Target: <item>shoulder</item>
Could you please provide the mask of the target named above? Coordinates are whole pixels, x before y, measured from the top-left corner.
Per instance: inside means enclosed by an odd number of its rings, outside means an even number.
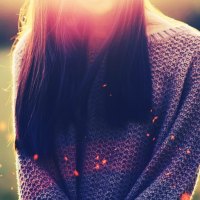
[[[191,65],[196,65],[194,66],[198,67],[198,71],[200,68],[200,31],[193,27],[188,25],[186,28],[186,30],[183,34],[183,41],[185,44],[185,48],[190,56]]]
[[[152,65],[152,69],[158,70],[162,69],[162,71],[170,77],[174,77],[176,79],[180,78],[184,78],[186,74],[184,74],[188,71],[189,67],[198,71],[200,68],[200,31],[193,27],[185,23],[180,23],[182,24],[175,25],[168,29],[162,32],[163,37],[157,33],[155,39],[150,43],[149,48],[149,53],[150,61]]]
[[[186,24],[183,26],[185,30],[183,33],[183,37],[188,40],[187,41],[190,45],[192,41],[192,45],[193,45],[197,48],[199,48],[200,46],[200,31],[197,29],[187,24]]]
[[[200,31],[197,29],[191,26],[187,25],[185,33],[183,35],[186,45],[189,46],[190,49],[192,54],[192,61],[197,60],[197,59],[200,60]],[[200,66],[200,63],[199,64]]]
[[[197,29],[187,24],[182,22],[181,24],[172,26],[164,31],[156,35],[156,36],[152,43],[151,43],[153,48],[157,53],[158,49],[163,49],[162,52],[169,54],[173,53],[174,56],[184,57],[185,59],[188,58],[188,59],[195,54],[200,51],[200,31]]]
[[[176,34],[178,35],[174,38],[178,40],[176,41],[184,45],[185,45],[186,49],[187,47],[187,46],[192,48],[190,49],[195,51],[199,49],[200,49],[200,31],[196,28],[184,22],[180,22],[180,34]]]
[[[195,88],[197,85],[196,85],[197,83],[199,88],[200,80],[200,31],[197,29],[187,24],[184,26],[184,30],[180,35],[180,37],[176,37],[177,42],[181,45],[181,57],[184,64],[188,66],[185,68],[187,72],[186,76],[188,77],[190,81],[192,80],[193,82],[188,82],[189,84],[187,85],[190,85],[195,84]],[[182,65],[180,65],[183,70],[184,66]]]
[[[200,45],[200,31],[196,28],[193,27],[187,23],[170,17],[165,15],[164,16],[163,18],[159,17],[153,27],[150,26],[147,30],[150,33],[148,34],[157,36],[154,38],[153,36],[153,41],[157,43],[157,42],[162,44],[165,43],[171,43],[171,46],[181,45],[185,45],[197,47]],[[153,33],[154,34],[150,34],[152,31]],[[194,41],[196,44],[194,46]]]

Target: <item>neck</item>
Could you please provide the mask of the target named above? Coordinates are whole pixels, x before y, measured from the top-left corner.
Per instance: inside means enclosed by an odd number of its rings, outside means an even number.
[[[111,27],[114,21],[113,17],[114,13],[111,12],[104,15],[93,15],[89,17],[90,28],[89,37],[89,46],[92,48],[99,47],[104,39],[107,37],[108,33],[111,29]],[[172,25],[173,24],[175,20],[166,16],[150,4],[149,5],[149,1],[144,1],[146,2],[145,7],[145,16],[147,35],[162,28],[164,26],[168,27]]]
[[[114,19],[114,13],[112,12],[110,12],[103,15],[92,15],[89,17],[90,31],[90,38],[97,39],[101,39],[105,38],[107,34],[111,28],[112,25],[114,21],[113,17]]]

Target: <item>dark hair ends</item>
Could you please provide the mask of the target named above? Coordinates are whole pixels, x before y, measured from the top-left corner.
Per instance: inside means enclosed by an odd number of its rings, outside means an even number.
[[[89,70],[86,67],[88,63],[87,56],[88,41],[87,34],[88,29],[80,24],[75,27],[68,26],[67,32],[63,23],[62,12],[58,11],[48,16],[48,8],[44,13],[43,7],[36,9],[32,22],[32,29],[27,41],[28,49],[27,47],[24,53],[19,76],[19,85],[16,100],[15,109],[16,133],[15,148],[19,150],[23,149],[30,155],[38,154],[42,158],[48,158],[53,155],[55,139],[57,128],[66,129],[72,121],[78,126],[82,126],[87,121],[87,106],[90,89],[98,70],[105,55],[106,55],[106,72],[105,81],[108,85],[108,92],[105,96],[105,105],[106,111],[105,116],[106,122],[114,128],[123,126],[129,121],[145,123],[150,119],[150,111],[152,104],[152,89],[150,65],[149,60],[144,7],[144,1],[133,0],[127,7],[128,0],[124,0],[122,6],[117,10],[115,26],[111,30],[105,44]],[[39,16],[41,20],[36,20]]]

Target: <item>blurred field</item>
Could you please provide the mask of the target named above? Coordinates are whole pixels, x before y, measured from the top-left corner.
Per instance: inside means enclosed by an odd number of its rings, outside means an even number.
[[[0,0],[0,200],[17,200],[17,193],[15,160],[13,142],[13,134],[11,106],[12,77],[11,70],[11,61],[9,53],[9,49],[12,42],[11,38],[16,34],[17,30],[17,20],[18,16],[19,8],[22,4],[23,0],[8,0],[6,1]],[[168,0],[165,1],[161,0],[152,0],[164,13],[178,19],[185,21],[200,30],[200,0],[176,0],[178,1]],[[200,200],[200,179],[195,192],[194,200]]]
[[[13,131],[12,127],[11,100],[12,83],[11,80],[11,63],[8,49],[2,49],[0,52],[0,106],[0,161],[0,200],[15,200],[17,199],[16,190],[15,161],[13,145]]]

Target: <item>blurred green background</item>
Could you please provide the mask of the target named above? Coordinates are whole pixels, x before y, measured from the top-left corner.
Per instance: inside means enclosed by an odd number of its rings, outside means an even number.
[[[11,103],[12,82],[10,49],[13,39],[17,32],[17,22],[19,10],[23,2],[22,0],[0,0],[0,200],[16,200],[17,198],[16,171],[15,164],[13,132],[12,122]],[[176,19],[184,21],[190,25],[200,30],[200,0],[152,0],[152,2],[166,14]],[[194,200],[200,200],[200,180],[195,191]]]

